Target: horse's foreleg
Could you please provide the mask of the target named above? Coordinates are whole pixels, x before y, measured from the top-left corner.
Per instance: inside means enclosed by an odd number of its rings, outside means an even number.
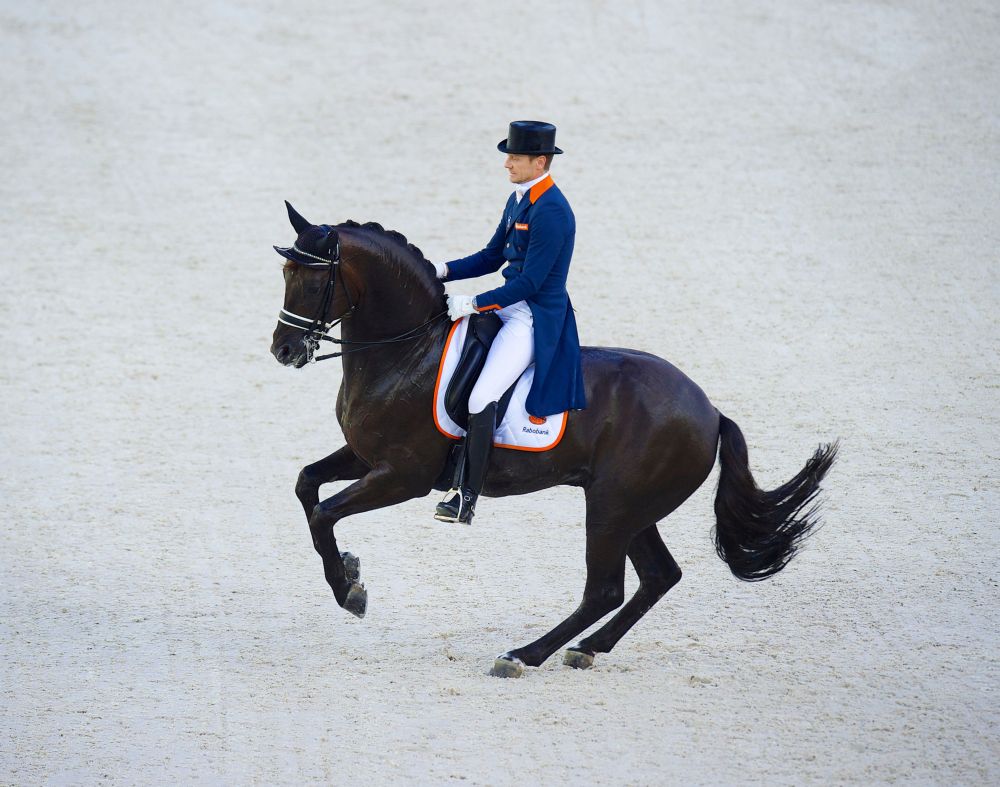
[[[358,480],[338,493],[316,505],[309,519],[309,526],[315,548],[323,560],[324,573],[339,605],[358,617],[364,617],[367,604],[367,595],[364,587],[345,567],[344,559],[338,548],[333,528],[337,522],[347,516],[393,505],[427,493],[429,488],[399,473],[393,466],[383,463],[377,464]]]
[[[303,508],[308,522],[319,500],[319,487],[324,484],[339,480],[357,480],[369,471],[369,467],[360,460],[349,446],[345,445],[327,457],[305,467],[300,471],[295,488],[295,493]]]
[[[682,572],[662,540],[654,524],[636,535],[629,546],[627,553],[641,582],[634,595],[614,617],[594,633],[566,651],[564,663],[577,668],[592,667],[594,654],[610,652],[615,645],[662,596],[680,580]]]
[[[535,642],[502,655],[496,660],[491,674],[500,677],[519,677],[522,671],[522,665],[539,666],[554,652],[605,615],[620,606],[624,599],[624,577],[626,546],[630,537],[616,524],[600,524],[593,522],[588,512],[586,555],[587,577],[582,601],[576,610],[560,624]]]

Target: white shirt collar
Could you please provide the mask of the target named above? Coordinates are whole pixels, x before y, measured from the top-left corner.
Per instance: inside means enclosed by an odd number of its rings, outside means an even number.
[[[549,176],[550,172],[545,172],[539,177],[526,183],[515,184],[515,198],[517,203],[519,203],[524,195],[535,185],[539,183]]]

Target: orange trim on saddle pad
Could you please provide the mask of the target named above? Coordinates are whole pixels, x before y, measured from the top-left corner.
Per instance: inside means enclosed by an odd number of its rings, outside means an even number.
[[[568,423],[568,411],[563,414],[563,422],[559,434],[553,443],[547,446],[540,447],[517,446],[498,443],[494,443],[495,447],[522,451],[535,452],[541,452],[554,449],[561,441],[565,433],[566,427]]]
[[[439,364],[439,368],[434,388],[433,408],[432,413],[435,425],[439,432],[450,439],[457,440],[462,438],[457,435],[453,435],[444,429],[438,421],[437,412],[437,404],[439,391],[445,362],[452,339],[462,320],[456,320],[449,331]]]
[[[502,308],[497,304],[493,304],[487,306],[477,307],[477,311],[481,313],[487,311],[498,310]]]
[[[550,187],[554,186],[554,182],[550,174],[543,180],[533,186],[530,190],[529,195],[530,201],[533,205]]]

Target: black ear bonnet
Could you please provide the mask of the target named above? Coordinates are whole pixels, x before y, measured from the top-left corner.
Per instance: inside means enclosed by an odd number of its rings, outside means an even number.
[[[274,247],[277,252],[284,257],[295,262],[306,265],[328,264],[339,260],[339,236],[337,230],[330,225],[313,225],[299,215],[286,200],[290,221],[299,234],[293,247]]]

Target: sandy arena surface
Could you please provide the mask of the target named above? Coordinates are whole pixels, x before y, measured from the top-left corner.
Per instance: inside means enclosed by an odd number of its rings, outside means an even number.
[[[416,784],[996,784],[1000,779],[998,536],[1000,216],[1000,13],[992,2],[551,2],[514,16],[493,2],[181,2],[165,4],[0,1],[3,271],[0,374],[0,783]],[[842,456],[825,484],[824,526],[787,570],[768,583],[742,585],[715,556],[710,539],[716,475],[660,528],[686,577],[593,671],[571,671],[558,656],[514,682],[488,677],[494,655],[534,639],[572,611],[583,587],[583,494],[571,488],[484,503],[471,529],[433,522],[434,496],[347,520],[338,527],[341,546],[361,556],[370,605],[360,622],[335,606],[292,489],[299,468],[343,444],[333,413],[339,365],[284,369],[267,353],[283,288],[273,244],[292,241],[281,200],[288,198],[313,221],[374,220],[405,233],[434,261],[474,251],[488,239],[509,189],[495,147],[511,118],[551,119],[565,151],[552,172],[575,208],[579,230],[570,286],[584,343],[638,347],[674,361],[745,431],[758,481],[772,487],[794,474],[819,442],[841,437]]]

